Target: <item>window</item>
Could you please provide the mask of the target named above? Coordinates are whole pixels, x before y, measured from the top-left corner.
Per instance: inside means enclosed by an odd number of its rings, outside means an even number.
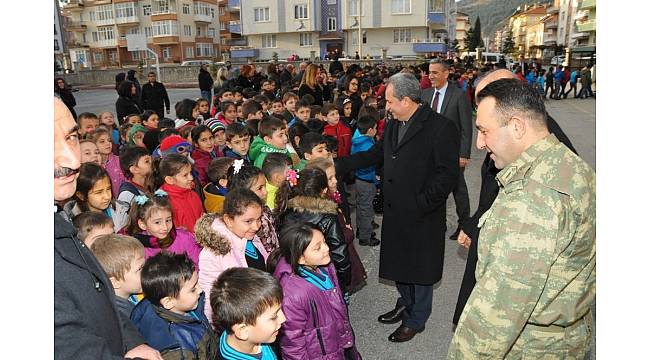
[[[312,46],[312,34],[310,33],[300,33],[300,46]]]
[[[54,49],[55,51],[59,51],[60,50],[59,45],[59,43],[57,39],[54,39]]]
[[[396,43],[410,43],[411,41],[411,30],[409,29],[396,29],[392,32],[394,32],[394,37],[393,42]]]
[[[158,10],[156,13],[165,14],[163,13],[168,13],[170,12],[169,1],[167,0],[158,0],[154,1],[154,5],[155,4]]]
[[[336,0],[328,0],[327,3],[329,5],[336,5]]]
[[[94,22],[96,21],[95,11],[90,11],[89,14],[89,21]]]
[[[186,47],[185,50],[185,55],[187,58],[191,58],[194,57],[193,50],[195,49],[192,47]]]
[[[95,42],[99,41],[98,34],[96,31],[94,32],[92,32],[93,43],[94,42]]]
[[[146,16],[150,16],[151,14],[151,5],[143,5],[142,7],[143,11],[143,15]]]
[[[194,12],[197,16],[198,15],[210,16],[210,8],[207,3],[199,2],[195,2],[194,5]]]
[[[220,29],[221,31],[225,31],[226,30],[226,26],[225,22],[220,22]]]
[[[270,21],[270,11],[268,7],[264,7],[266,8],[254,8],[254,21],[257,22],[265,22]]]
[[[192,36],[192,26],[190,25],[184,25],[183,28],[184,32],[183,32],[185,36]]]
[[[221,16],[225,15],[225,7],[219,7],[219,15]]]
[[[129,3],[119,3],[115,4],[115,18],[134,17],[135,15],[135,3],[131,2]]]
[[[94,62],[103,62],[103,53],[93,53],[93,56]]]
[[[225,38],[221,38],[221,43],[222,45],[226,45],[227,43],[227,39]]]
[[[146,37],[149,38],[153,37],[153,32],[152,27],[144,27],[144,32]]]
[[[82,33],[82,41],[83,43],[87,43],[87,40],[86,33]]]
[[[138,27],[133,27],[135,28],[131,28],[128,32],[130,34],[141,34],[141,29]]]
[[[209,8],[210,10],[210,14],[211,18],[213,18],[214,20],[215,15],[214,10],[215,9],[211,7]]]
[[[308,9],[307,4],[302,4],[298,5],[294,5],[294,18],[297,19],[308,19]]]
[[[172,56],[172,52],[171,47],[163,47],[162,50],[162,54],[164,59],[170,59]]]
[[[197,43],[196,46],[196,56],[199,57],[209,57],[214,55],[214,49],[212,44],[202,43]]]
[[[410,0],[391,0],[392,4],[391,8],[392,12],[392,14],[404,14],[411,13],[411,4]]]
[[[269,34],[265,35],[262,35],[262,48],[274,48],[277,46],[276,43],[276,35],[274,34]]]
[[[432,12],[444,12],[444,0],[429,0],[429,11]]]
[[[213,28],[208,28],[208,33],[207,31],[208,37],[213,38],[215,37],[215,29]]]
[[[152,22],[153,36],[165,36],[178,35],[177,22],[172,20],[167,20],[163,21],[156,21]]]
[[[351,16],[358,16],[359,14],[359,0],[349,0],[348,5],[348,15]]]
[[[198,37],[202,36],[201,27],[199,26],[197,26],[196,31],[196,36],[200,36]]]
[[[141,52],[139,51],[130,51],[131,56],[132,60],[140,60],[141,58]]]
[[[329,17],[328,20],[328,31],[336,31],[336,17]]]
[[[113,19],[112,5],[101,5],[103,6],[98,6],[95,12],[97,17],[97,21],[107,21]]]
[[[97,30],[99,31],[97,31],[99,38],[100,42],[102,40],[112,40],[115,38],[113,29],[114,30],[112,26],[107,26],[105,27],[98,27]]]
[[[183,4],[182,9],[183,14],[190,14],[190,5],[188,4]]]

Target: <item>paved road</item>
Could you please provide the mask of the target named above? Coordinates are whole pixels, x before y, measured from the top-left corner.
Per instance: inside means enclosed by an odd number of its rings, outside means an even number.
[[[452,336],[452,325],[451,321],[464,269],[467,253],[454,242],[447,239],[443,279],[436,285],[433,296],[433,312],[426,326],[426,330],[407,343],[399,344],[390,343],[386,338],[398,325],[382,325],[375,320],[378,315],[392,308],[397,297],[397,291],[392,283],[378,279],[379,248],[357,247],[368,273],[368,285],[352,297],[350,308],[351,320],[356,333],[358,348],[366,359],[404,359],[415,360],[444,359]],[[595,133],[596,123],[594,99],[568,99],[546,101],[548,111],[558,122],[569,137],[579,153],[595,169]],[[75,93],[79,106],[75,107],[78,113],[85,111],[99,112],[109,110],[114,112],[116,95],[113,90],[84,90]],[[480,167],[486,152],[473,149],[472,159],[465,173],[473,213],[476,209],[480,187]],[[195,89],[170,89],[169,93],[172,106],[175,102],[187,97],[194,98],[199,97],[199,88]],[[448,236],[456,229],[456,217],[452,198],[447,203],[448,220]],[[588,359],[595,359],[595,351],[592,352]],[[376,221],[381,225],[381,217],[377,216]]]

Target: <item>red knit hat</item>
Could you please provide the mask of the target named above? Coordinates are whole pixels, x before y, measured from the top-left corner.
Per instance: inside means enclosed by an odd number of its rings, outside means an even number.
[[[172,153],[189,152],[190,145],[185,139],[178,135],[171,135],[162,140],[160,146],[160,150],[163,155],[171,154]]]

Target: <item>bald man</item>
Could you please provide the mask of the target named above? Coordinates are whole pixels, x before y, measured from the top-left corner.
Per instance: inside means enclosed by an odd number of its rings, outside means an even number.
[[[136,358],[162,360],[160,353],[145,344],[142,337],[129,321],[116,310],[114,288],[103,270],[93,255],[76,236],[77,232],[63,211],[61,205],[74,195],[80,164],[80,153],[78,127],[67,107],[58,98],[54,98],[54,200],[55,204],[54,225],[54,301],[55,359],[113,359]]]
[[[488,151],[481,168],[481,172],[482,180],[478,208],[474,215],[463,225],[457,241],[462,246],[469,249],[465,270],[459,293],[456,307],[453,318],[453,324],[457,325],[459,318],[476,283],[475,272],[477,261],[477,250],[479,233],[478,222],[480,218],[492,205],[498,193],[499,189],[496,179],[496,174],[500,171],[496,167]],[[488,84],[500,79],[517,79],[516,75],[510,71],[505,69],[499,69],[487,73],[480,78],[475,91],[475,96]],[[572,151],[577,154],[577,152],[571,142],[555,120],[551,116],[547,114],[547,124],[549,132],[553,134]]]

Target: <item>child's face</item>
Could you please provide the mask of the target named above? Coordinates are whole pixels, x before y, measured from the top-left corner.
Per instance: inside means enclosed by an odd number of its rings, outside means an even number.
[[[87,203],[89,210],[94,211],[103,211],[109,207],[111,202],[112,195],[110,177],[104,177],[95,183],[87,195]]]
[[[332,165],[325,170],[328,181],[328,191],[333,194],[337,191],[337,182],[335,169]]]
[[[237,118],[239,119],[243,119],[243,106],[237,106],[236,110]]]
[[[265,91],[271,91],[271,86],[270,82],[264,82],[262,86],[262,89]]]
[[[158,239],[162,239],[166,238],[169,233],[172,229],[173,225],[172,213],[168,209],[155,209],[150,212],[149,216],[146,220],[138,219],[138,225],[140,229],[147,232]]]
[[[226,143],[225,130],[221,130],[221,128],[219,131],[218,129],[214,135],[214,144],[217,146],[224,146]]]
[[[109,135],[107,134],[103,134],[98,137],[96,141],[96,145],[100,154],[105,156],[110,154],[112,151],[112,143]]]
[[[266,136],[264,137],[264,141],[278,149],[285,149],[288,141],[287,130],[286,128],[282,128],[275,131],[274,131],[271,137]]]
[[[242,135],[234,135],[231,139],[227,144],[232,150],[241,156],[245,156],[249,150],[250,144],[250,136],[248,135],[240,136]]]
[[[88,133],[92,133],[96,128],[99,124],[99,120],[95,118],[84,118],[80,121],[79,130],[79,134],[83,136],[84,135]]]
[[[194,270],[192,277],[188,280],[184,282],[181,288],[177,297],[173,298],[174,306],[169,310],[175,313],[180,314],[184,314],[197,308],[199,299],[202,292],[202,290],[198,284],[198,273]]]
[[[326,120],[328,124],[334,126],[338,124],[339,122],[339,118],[340,116],[338,110],[334,109],[335,110],[332,110],[327,113]]]
[[[159,116],[158,115],[154,113],[145,121],[144,120],[144,125],[147,127],[152,128],[154,129],[158,127],[159,120]]]
[[[136,164],[129,169],[132,174],[136,174],[144,177],[150,175],[152,172],[152,158],[149,154],[138,159]]]
[[[310,267],[314,267],[321,266],[329,264],[331,260],[329,253],[329,249],[321,232],[316,230],[312,230],[313,235],[311,241],[309,245],[305,250],[299,259],[298,263]]]
[[[187,189],[193,189],[193,177],[191,173],[192,167],[191,165],[185,165],[178,173],[173,176],[166,176],[164,180],[167,183],[171,185],[175,185],[182,188]]]
[[[200,114],[199,110],[199,106],[195,106],[192,111],[192,117],[193,119],[197,119],[197,118]],[[188,120],[190,120],[189,118]]]
[[[368,92],[362,92],[360,95],[362,101],[366,101],[364,100],[371,94]]]
[[[320,158],[329,158],[330,154],[327,148],[325,143],[322,143],[317,145],[313,147],[311,153],[305,153],[304,155],[306,160],[310,160]]]
[[[266,311],[256,318],[255,325],[247,325],[248,335],[248,342],[256,344],[261,344],[265,343],[269,344],[275,341],[282,324],[287,320],[281,308],[281,304],[276,304],[267,308]]]
[[[345,104],[343,108],[344,112],[344,115],[346,118],[351,116],[352,110],[352,103],[350,102],[346,104]]]
[[[291,112],[295,112],[296,108],[297,99],[293,98],[289,98],[284,105],[285,105],[286,109]]]
[[[90,162],[96,163],[97,165],[101,165],[101,159],[100,152],[97,146],[91,142],[87,141],[80,144],[80,151],[81,157],[80,159],[81,163],[85,163]]]
[[[88,233],[84,241],[84,243],[89,249],[97,238],[98,236],[104,235],[113,234],[114,232],[113,226],[109,225],[106,225],[102,226],[96,226],[91,229]]]
[[[233,92],[233,100],[237,102],[241,102],[243,98],[243,94],[239,92],[235,92],[234,94]]]
[[[132,116],[127,119],[127,122],[132,125],[139,124],[141,123],[141,120],[139,116]]]
[[[229,106],[225,111],[223,114],[224,116],[227,120],[232,122],[236,120],[237,118],[237,108],[233,106]]]
[[[234,96],[232,92],[228,91],[224,93],[223,94],[220,99],[221,102],[226,101],[232,101],[234,100]]]
[[[300,107],[296,112],[296,114],[297,118],[303,122],[309,121],[311,110],[309,107]]]
[[[123,280],[118,280],[113,277],[111,279],[116,295],[123,297],[127,297],[133,294],[142,293],[141,278],[141,273],[145,260],[144,251],[140,251],[131,261],[129,270],[123,274]]]
[[[206,130],[200,134],[198,141],[195,145],[201,150],[208,152],[212,151],[214,147],[214,137],[211,131],[212,130]]]
[[[247,120],[256,119],[260,120],[263,119],[263,111],[265,111],[264,109],[259,111],[258,111],[253,114],[249,114]]]
[[[146,148],[146,146],[143,141],[145,133],[143,132],[136,132],[138,133],[134,134],[133,139],[134,144],[139,147]]]
[[[245,210],[243,214],[232,217],[228,215],[224,215],[224,221],[229,230],[238,237],[246,239],[253,239],[253,238],[261,226],[261,220],[262,208],[257,205],[250,205]]]
[[[199,112],[202,113],[208,113],[209,111],[209,105],[207,101],[201,101],[198,106],[199,108]]]
[[[269,102],[266,101],[261,103],[262,107],[262,111],[265,112],[267,112],[270,106],[270,102]]]
[[[277,113],[280,114],[284,112],[284,104],[283,106],[282,102],[275,102],[271,104],[271,109],[273,113]]]
[[[286,179],[286,174],[289,167],[285,165],[282,171],[278,171],[272,174],[271,176],[270,183],[274,186],[279,188]]]
[[[113,114],[111,113],[105,113],[101,115],[100,120],[101,123],[106,125],[110,128],[112,128],[113,127],[115,123]]]
[[[262,172],[260,173],[249,189],[255,193],[259,198],[265,202],[266,202],[267,195],[266,186],[266,179]]]

